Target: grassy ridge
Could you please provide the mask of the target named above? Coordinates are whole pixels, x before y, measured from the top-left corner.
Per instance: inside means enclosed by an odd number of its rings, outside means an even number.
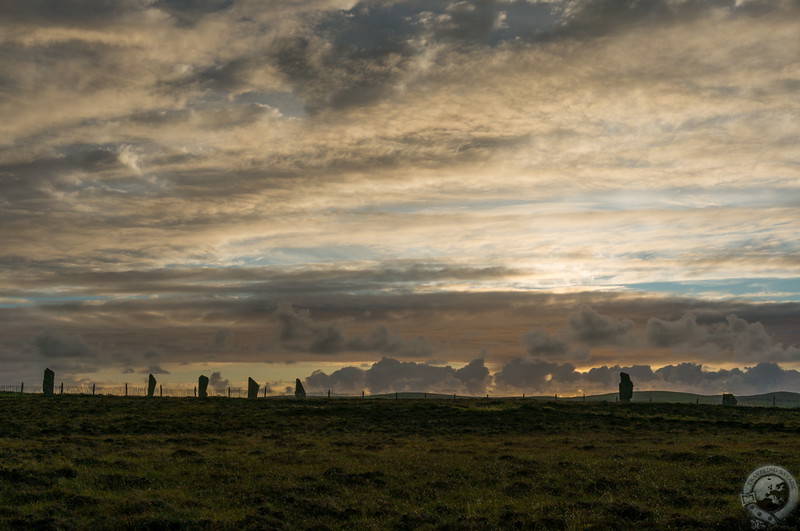
[[[737,497],[748,474],[760,465],[779,464],[800,475],[800,416],[796,410],[676,404],[575,403],[513,400],[296,400],[159,399],[77,396],[52,397],[0,395],[0,529],[490,529],[749,529],[749,523]]]

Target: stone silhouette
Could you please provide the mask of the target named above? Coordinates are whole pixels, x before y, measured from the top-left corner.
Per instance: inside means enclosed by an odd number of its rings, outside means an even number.
[[[208,392],[209,378],[201,374],[198,381],[198,398],[208,398]]]
[[[306,393],[304,388],[300,380],[301,379],[296,379],[295,396],[295,398],[306,398]]]
[[[620,402],[624,402],[629,403],[632,397],[634,385],[631,380],[629,374],[622,372],[620,374],[619,392],[619,396]]]
[[[54,372],[47,367],[44,372],[43,383],[43,391],[44,395],[48,396],[52,396],[54,393]]]
[[[149,374],[147,396],[149,397],[153,397],[155,392],[156,384],[157,383],[155,378],[153,374]]]
[[[248,398],[253,399],[257,398],[259,389],[259,385],[252,378],[248,378]]]
[[[736,406],[737,404],[737,400],[733,394],[727,393],[723,393],[722,398],[722,405],[725,406]]]

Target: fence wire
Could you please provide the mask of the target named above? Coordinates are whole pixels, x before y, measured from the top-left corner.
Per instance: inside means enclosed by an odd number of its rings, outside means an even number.
[[[362,393],[337,393],[330,391],[323,392],[306,392],[305,399],[340,398],[407,399],[501,399],[544,400],[579,402],[616,401],[613,397],[609,399],[609,395],[573,397],[519,395],[515,396],[465,395],[428,392],[395,392],[379,394]],[[54,395],[81,395],[147,397],[147,387],[127,384],[110,386],[90,385],[70,386],[61,384],[54,387]],[[800,401],[782,400],[767,398],[737,397],[738,406],[759,407],[800,408]],[[707,405],[722,404],[721,397],[705,396],[698,396],[697,400],[683,400],[677,401],[661,399],[654,400],[643,392],[639,396],[635,392],[632,403],[681,403]],[[155,388],[154,397],[198,397],[197,387],[165,387],[160,385]],[[248,398],[248,388],[231,386],[222,388],[209,388],[207,392],[209,397]],[[22,384],[20,385],[0,385],[0,393],[9,394],[43,394],[43,386]],[[260,389],[257,398],[290,399],[296,398],[295,393],[273,392]]]

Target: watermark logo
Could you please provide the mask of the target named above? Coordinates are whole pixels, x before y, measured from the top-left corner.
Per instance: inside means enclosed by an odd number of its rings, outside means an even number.
[[[765,529],[769,526],[777,524],[791,514],[798,502],[798,485],[794,477],[784,468],[776,466],[764,466],[753,471],[747,479],[740,497],[743,505],[752,517],[751,522],[753,529]]]

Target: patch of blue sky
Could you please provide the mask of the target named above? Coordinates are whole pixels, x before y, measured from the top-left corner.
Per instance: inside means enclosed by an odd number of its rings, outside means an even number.
[[[448,200],[442,201],[437,199],[433,201],[385,204],[378,206],[364,206],[352,211],[358,213],[366,212],[408,214],[465,211],[487,211],[504,208],[538,204],[543,201],[528,199],[495,198],[476,201],[463,199]]]
[[[304,101],[290,92],[285,91],[263,92],[251,91],[237,95],[235,99],[237,103],[266,105],[278,109],[283,116],[294,117],[305,117],[306,111]]]
[[[567,205],[573,205],[582,209],[597,211],[622,211],[652,209],[683,210],[720,207],[738,208],[790,207],[800,205],[800,188],[786,187],[773,188],[755,187],[718,189],[720,188],[677,188],[629,190],[594,190],[563,196],[557,199]]]
[[[715,298],[745,299],[758,301],[791,302],[800,302],[800,278],[742,278],[740,279],[703,280],[689,281],[664,281],[626,284],[626,288],[634,291],[671,294],[682,296],[699,297],[714,294]]]

